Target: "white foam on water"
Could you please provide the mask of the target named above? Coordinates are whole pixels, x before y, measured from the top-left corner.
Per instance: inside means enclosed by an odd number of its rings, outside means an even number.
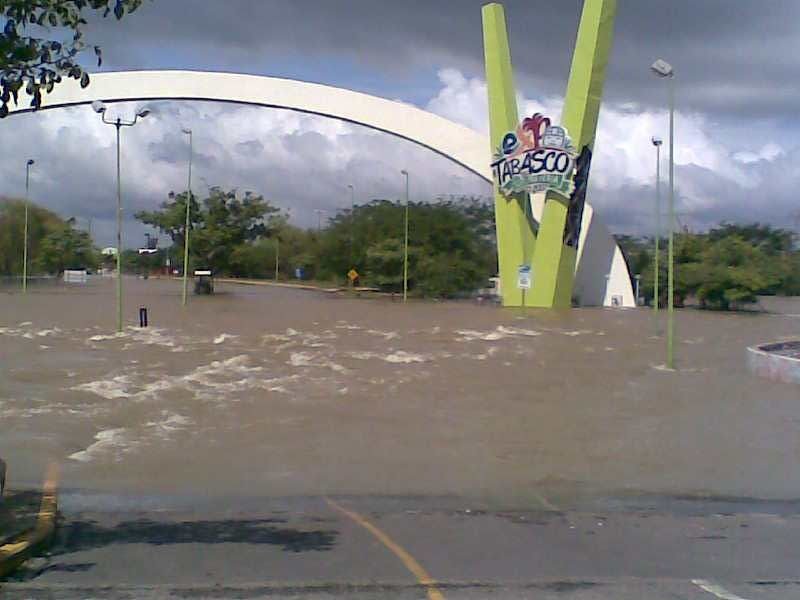
[[[353,330],[359,330],[364,329],[360,326],[346,323],[347,322],[339,321],[335,327],[336,329]]]
[[[542,335],[539,331],[513,327],[498,326],[497,331],[505,334],[511,336],[536,337]]]
[[[75,386],[69,389],[77,391],[84,391],[89,392],[109,400],[132,397],[128,390],[131,385],[131,380],[129,376],[125,375],[121,375],[110,379],[93,381]]]
[[[115,460],[119,460],[123,454],[131,450],[136,443],[127,438],[127,428],[115,428],[100,431],[94,436],[95,442],[89,446],[84,450],[71,454],[68,458],[76,461],[87,463],[106,453],[114,452],[115,456]]]
[[[499,325],[495,330],[491,331],[461,330],[455,330],[460,337],[456,341],[496,341],[510,337],[535,337],[541,335],[539,331],[520,328]]]
[[[463,355],[467,358],[470,358],[476,360],[486,360],[489,358],[494,356],[499,350],[497,347],[493,346],[488,348],[485,352],[479,354],[471,355]]]
[[[557,331],[563,335],[574,337],[582,335],[591,334],[594,332],[590,330],[561,330]]]
[[[217,382],[212,379],[213,376],[224,376],[233,374],[246,375],[262,371],[262,367],[252,367],[248,366],[250,358],[246,355],[238,355],[222,361],[214,361],[209,364],[195,368],[191,373],[182,377],[182,381],[195,382],[205,385],[215,385]]]
[[[37,336],[42,337],[52,336],[62,332],[61,328],[56,327],[52,327],[54,328],[41,330],[35,333]]]
[[[292,352],[289,359],[288,364],[295,367],[299,367],[312,366],[312,361],[314,357],[311,353],[303,352]]]
[[[182,430],[195,422],[188,417],[175,413],[164,410],[161,414],[163,420],[146,422],[145,426],[150,429],[159,437],[163,439],[168,439],[172,433]]]
[[[317,354],[305,352],[292,352],[287,363],[294,367],[313,367],[328,368],[336,372],[343,373],[349,372],[345,367]]]
[[[33,339],[34,337],[33,333],[27,332],[23,334],[22,337],[28,339]]]
[[[51,346],[43,345],[39,345],[39,349],[46,350],[51,348]]]
[[[222,333],[214,338],[213,342],[216,346],[216,344],[221,344],[230,339],[231,340],[236,339],[240,336],[226,333]]]
[[[24,327],[33,325],[34,324],[30,321],[25,321],[18,324],[18,327]]]
[[[461,337],[456,340],[459,341],[473,341],[475,340],[492,341],[500,340],[506,336],[497,331],[485,332],[473,330],[456,330],[456,333]]]
[[[371,329],[367,329],[366,333],[371,335],[383,337],[386,341],[387,340],[395,339],[399,337],[399,333],[395,331],[383,331]]]
[[[99,334],[91,336],[87,339],[87,343],[95,342],[102,342],[112,340],[125,338],[129,339],[133,342],[146,345],[155,345],[169,348],[174,352],[184,351],[183,346],[179,345],[175,337],[167,334],[165,329],[156,327],[148,328],[140,328],[129,326],[126,331],[112,334]],[[126,344],[122,349],[129,349],[133,344]]]
[[[106,335],[100,334],[92,336],[87,339],[87,342],[97,342],[109,340],[122,338],[128,335],[124,332],[117,332],[117,333]]]
[[[407,352],[399,350],[386,354],[382,354],[374,352],[351,352],[347,355],[354,359],[363,360],[379,359],[389,363],[398,364],[406,364],[427,362],[433,359],[433,356]]]

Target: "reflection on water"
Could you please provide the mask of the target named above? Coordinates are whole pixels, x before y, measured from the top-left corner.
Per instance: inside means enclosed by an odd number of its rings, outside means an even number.
[[[178,282],[126,280],[128,328],[115,335],[112,282],[102,280],[79,288],[41,287],[26,295],[0,292],[0,453],[15,466],[15,480],[36,481],[49,455],[63,460],[66,486],[93,489],[277,495],[348,493],[463,495],[523,504],[544,493],[567,502],[574,493],[603,492],[699,493],[784,498],[800,496],[800,475],[784,467],[798,456],[799,388],[750,377],[744,366],[747,345],[800,335],[800,301],[772,298],[768,314],[678,313],[678,372],[664,369],[664,340],[650,310],[581,309],[566,313],[509,310],[469,303],[395,303],[387,299],[354,299],[283,288],[227,285],[214,297],[193,297],[187,310],[181,308]],[[148,307],[151,326],[143,330],[133,325],[140,306]]]

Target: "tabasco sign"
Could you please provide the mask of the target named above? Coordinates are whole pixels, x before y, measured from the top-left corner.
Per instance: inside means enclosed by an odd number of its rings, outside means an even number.
[[[537,112],[531,117],[524,119],[517,129],[504,135],[500,147],[496,149],[491,165],[496,183],[501,193],[506,196],[521,192],[536,193],[551,191],[569,199],[574,189],[573,176],[576,164],[577,154],[566,129],[560,126],[551,124],[551,120]]]

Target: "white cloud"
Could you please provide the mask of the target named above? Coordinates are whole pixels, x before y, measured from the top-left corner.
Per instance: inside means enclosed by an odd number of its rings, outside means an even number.
[[[187,140],[179,128],[192,127],[195,141],[194,190],[203,193],[206,184],[256,191],[291,212],[293,221],[304,226],[316,225],[315,209],[324,209],[328,216],[351,202],[347,185],[355,184],[357,203],[376,198],[401,198],[403,187],[400,169],[410,170],[412,198],[429,199],[441,194],[489,194],[489,186],[457,165],[409,142],[343,122],[290,111],[199,102],[164,102],[153,105],[154,113],[135,127],[123,130],[123,185],[127,241],[138,244],[145,229],[132,218],[134,211],[155,208],[171,190],[184,190],[186,183]],[[0,123],[11,143],[0,146],[0,195],[23,195],[25,159],[35,157],[31,197],[65,216],[76,216],[82,224],[91,217],[97,242],[103,246],[113,241],[115,197],[114,127],[105,126],[88,106],[13,116]],[[787,216],[797,210],[793,190],[800,185],[800,170],[791,159],[793,151],[775,139],[741,140],[703,115],[679,112],[676,118],[676,177],[682,221],[694,227],[705,227],[726,220],[760,220],[787,226]],[[655,155],[650,139],[653,134],[665,138],[663,175],[666,183],[667,113],[642,110],[634,104],[603,106],[591,179],[590,198],[614,230],[646,233],[652,226]],[[469,78],[453,68],[440,71],[441,87],[425,108],[480,131],[488,130],[486,84],[482,79]],[[559,117],[562,98],[520,96],[521,116],[538,111]],[[114,107],[133,115],[134,104]]]
[[[684,223],[692,222],[696,227],[705,227],[726,219],[772,220],[785,227],[784,217],[792,212],[794,200],[771,176],[775,162],[787,156],[786,150],[774,141],[758,140],[765,145],[755,150],[728,147],[718,136],[718,126],[703,114],[678,112],[675,117],[676,183]],[[646,231],[650,228],[655,180],[655,151],[650,139],[655,135],[665,140],[662,150],[662,177],[667,181],[668,113],[640,109],[635,103],[605,105],[601,111],[590,184],[590,200],[609,215],[612,228]],[[488,131],[486,83],[478,78],[468,78],[452,68],[439,71],[442,89],[427,105],[428,110],[484,132]],[[559,118],[564,99],[555,97],[535,98],[521,95],[518,100],[520,117],[538,112]],[[776,193],[768,200],[755,191],[766,184],[776,185]],[[800,181],[800,171],[793,167],[785,174]],[[741,210],[746,201],[750,211]],[[741,145],[747,148],[749,139]]]

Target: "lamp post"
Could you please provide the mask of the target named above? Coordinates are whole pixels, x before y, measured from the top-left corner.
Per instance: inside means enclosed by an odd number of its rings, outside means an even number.
[[[23,267],[22,288],[23,294],[27,294],[27,289],[28,239],[29,204],[29,191],[30,169],[34,164],[34,159],[29,159],[26,164],[25,200],[24,210],[23,259]]]
[[[350,227],[349,262],[350,263],[349,267],[353,269],[354,238],[354,225],[355,221],[354,208],[354,187],[351,183],[347,187],[349,188],[351,195]]]
[[[120,138],[121,127],[131,127],[151,113],[147,108],[140,108],[132,121],[125,121],[118,117],[114,120],[106,120],[107,106],[100,101],[94,101],[92,105],[93,110],[101,116],[103,123],[114,126],[116,130],[116,156],[117,178],[117,246],[116,250],[117,274],[117,331],[121,333],[123,329],[122,308],[122,277],[121,264],[122,242],[122,204],[121,181]]]
[[[656,149],[656,199],[655,222],[655,239],[654,262],[654,314],[658,316],[660,298],[659,291],[659,279],[660,275],[659,271],[660,249],[661,218],[660,195],[660,148],[663,142],[660,138],[654,136],[651,140]]]
[[[275,264],[275,272],[274,279],[276,283],[279,278],[279,237],[280,236],[276,235],[275,240],[276,247]]]
[[[404,230],[404,258],[403,281],[403,302],[407,302],[408,280],[408,252],[409,230],[409,174],[407,170],[401,170],[401,174],[405,175],[405,207]]]
[[[185,218],[184,243],[183,287],[182,292],[182,305],[186,307],[187,301],[188,277],[189,253],[190,221],[190,211],[192,195],[191,187],[193,148],[193,134],[191,129],[187,128],[183,128],[182,133],[188,135],[189,141],[188,181]]]
[[[317,214],[318,220],[318,235],[321,231],[321,224],[322,214],[327,211],[323,209],[316,209],[313,211]]]
[[[674,123],[675,101],[675,75],[672,65],[661,59],[657,59],[650,68],[658,77],[668,79],[669,87],[669,198],[668,261],[668,304],[667,309],[668,313],[667,326],[667,368],[674,369]]]

